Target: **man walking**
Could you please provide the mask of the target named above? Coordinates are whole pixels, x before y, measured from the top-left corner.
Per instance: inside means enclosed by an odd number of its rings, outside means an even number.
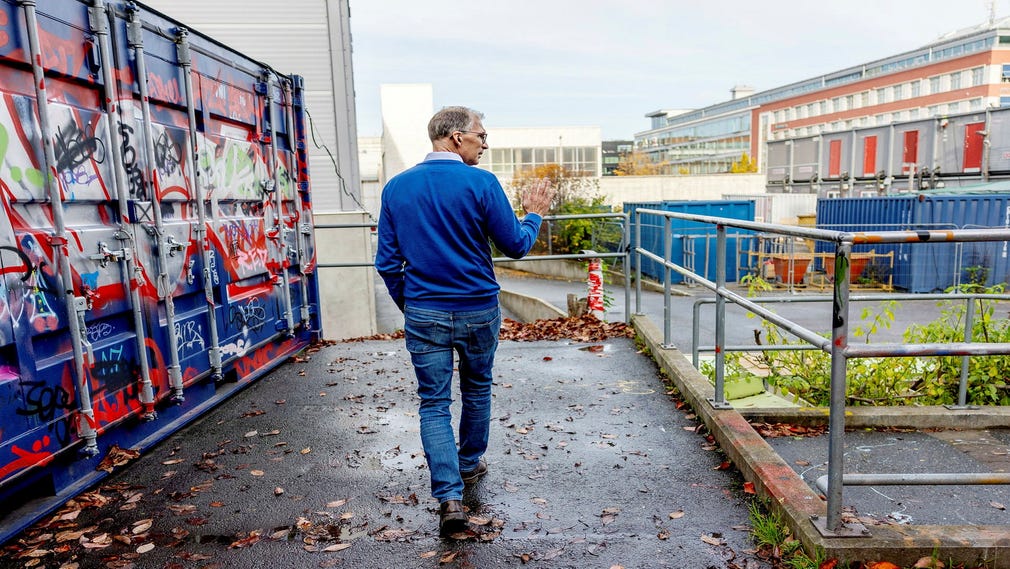
[[[432,494],[440,503],[440,533],[446,536],[466,529],[469,520],[461,505],[464,485],[475,482],[488,471],[483,456],[488,444],[493,364],[501,320],[490,242],[511,259],[526,256],[536,240],[543,216],[548,210],[555,191],[546,179],[541,180],[525,191],[520,202],[528,215],[518,220],[506,195],[494,174],[474,167],[487,147],[482,114],[465,107],[446,107],[436,113],[427,126],[433,149],[420,164],[390,179],[383,190],[375,265],[396,305],[404,312],[406,347],[411,356],[421,400],[419,412],[422,444],[430,472]],[[452,381],[454,352],[458,355],[462,405],[458,445],[451,426]]]

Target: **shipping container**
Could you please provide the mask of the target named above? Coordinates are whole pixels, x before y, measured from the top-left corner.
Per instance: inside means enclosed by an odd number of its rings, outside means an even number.
[[[967,195],[922,193],[917,195],[869,198],[828,199],[818,201],[816,224],[818,228],[843,231],[889,231],[954,229],[1010,226],[1010,194]],[[990,243],[914,243],[853,245],[853,253],[895,254],[893,267],[879,267],[882,277],[889,270],[895,287],[910,292],[920,293],[939,292],[959,284],[974,283],[988,286],[1010,282],[1006,242]],[[834,244],[821,242],[817,244],[817,253],[834,253]]]
[[[320,337],[302,81],[296,76],[285,76],[141,5],[122,1],[43,0],[23,2],[0,1],[0,205],[0,372],[0,542],[5,540],[108,474],[95,468],[116,447],[143,451]]]
[[[687,267],[710,280],[716,280],[716,231],[713,225],[694,221],[671,218],[671,262]],[[646,209],[754,221],[755,205],[753,200],[722,200],[718,201],[671,201],[624,203],[624,212],[629,214],[632,224],[636,223],[636,217],[638,209]],[[641,234],[641,245],[632,234],[632,247],[639,246],[662,258],[664,254],[664,230],[665,216],[649,213],[638,214]],[[735,258],[736,251],[749,249],[752,232],[727,227],[727,257],[729,261],[726,274],[727,281],[735,281],[738,276],[738,268],[747,258]],[[662,282],[664,275],[663,264],[643,257],[641,263],[642,274]],[[671,272],[671,284],[684,282],[683,276],[676,272]],[[637,262],[637,256],[632,256],[633,271]]]

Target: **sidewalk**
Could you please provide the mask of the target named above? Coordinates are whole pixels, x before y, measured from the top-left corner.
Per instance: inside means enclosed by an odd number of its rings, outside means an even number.
[[[769,567],[749,554],[748,503],[739,474],[722,466],[727,457],[697,430],[699,423],[670,400],[651,360],[641,355],[631,339],[617,339],[590,346],[565,342],[503,342],[498,353],[488,476],[465,498],[480,534],[464,542],[437,537],[437,505],[430,497],[427,472],[419,440],[412,369],[401,340],[335,344],[321,349],[305,362],[288,363],[120,471],[97,491],[81,496],[76,504],[107,504],[82,508],[79,517],[48,529],[24,532],[26,542],[42,532],[50,535],[38,544],[45,567],[57,567],[74,559],[82,567],[260,567],[272,569],[319,567],[604,567],[646,568]],[[3,558],[1,567],[22,567],[26,559]],[[54,537],[62,531],[84,532],[57,544]]]

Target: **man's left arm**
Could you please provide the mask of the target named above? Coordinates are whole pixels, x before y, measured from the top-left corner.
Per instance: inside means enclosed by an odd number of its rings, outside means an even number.
[[[378,233],[377,248],[375,260],[375,268],[383,280],[391,298],[400,310],[404,311],[404,302],[405,259],[401,253],[395,233],[389,215],[380,214],[378,225]]]

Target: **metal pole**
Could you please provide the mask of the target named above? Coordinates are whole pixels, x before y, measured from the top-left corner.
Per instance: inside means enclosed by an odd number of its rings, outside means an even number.
[[[112,73],[113,68],[109,32],[108,14],[104,0],[95,0],[90,13],[93,30],[98,41],[99,53],[103,64],[101,68],[103,83],[105,87],[110,141],[119,216],[119,226],[117,237],[134,245],[113,253],[112,257],[118,256],[123,265],[124,275],[127,281],[140,369],[140,380],[139,399],[144,410],[141,416],[144,420],[154,420],[157,416],[154,406],[155,401],[147,346],[141,296],[139,290],[142,284],[143,272],[136,264],[133,253],[137,240],[129,219],[127,186],[120,133],[117,123],[121,124],[121,110],[118,84]]]
[[[715,331],[716,335],[715,366],[715,396],[712,406],[717,409],[725,409],[732,407],[725,402],[724,380],[725,364],[725,353],[723,349],[725,345],[725,308],[726,298],[720,293],[716,300],[716,312]],[[725,290],[726,280],[726,249],[727,243],[725,226],[717,223],[716,260],[716,282],[717,290]]]
[[[846,350],[848,342],[849,296],[849,261],[852,243],[842,241],[836,248],[834,292],[832,315],[832,331],[829,430],[827,512],[826,527],[832,531],[838,531],[842,526],[841,512],[843,496],[842,476],[844,469],[844,436],[846,392]]]
[[[630,261],[631,257],[630,240],[630,217],[626,212],[623,219],[625,251],[625,256],[623,260],[624,290],[625,323],[630,323],[631,319],[630,306],[631,301],[630,296]]]
[[[202,267],[204,294],[207,306],[207,315],[210,334],[210,347],[208,354],[212,380],[216,382],[222,379],[222,360],[217,322],[217,304],[214,297],[211,257],[212,253],[207,234],[207,205],[203,189],[203,183],[196,163],[199,158],[199,145],[195,107],[195,100],[192,79],[192,62],[188,38],[188,29],[178,28],[176,39],[179,63],[182,68],[187,109],[190,145],[189,172],[194,194],[198,216],[198,225],[194,230],[197,235]]]
[[[280,259],[279,264],[281,272],[281,279],[280,283],[284,307],[286,332],[289,337],[294,335],[294,324],[288,268],[290,261],[288,255],[287,235],[291,230],[286,227],[284,216],[284,187],[281,183],[280,176],[281,165],[276,140],[276,115],[273,97],[274,78],[272,73],[267,72],[267,76],[263,80],[266,86],[266,95],[267,114],[269,122],[271,152],[269,154],[272,174],[276,213],[275,218],[275,230]]]
[[[641,285],[642,275],[641,269],[642,257],[638,250],[641,246],[641,217],[636,208],[634,225],[635,229],[635,241],[634,241],[636,265],[635,274],[635,301],[636,305],[635,310],[635,314],[642,314],[642,289]]]
[[[962,366],[961,368],[958,398],[958,406],[963,408],[967,406],[967,389],[970,361],[970,356],[963,356],[961,362]],[[973,330],[975,310],[975,304],[974,299],[969,298],[965,300],[967,304],[966,308],[965,325],[963,340],[968,343],[973,342]]]
[[[701,329],[700,322],[700,311],[702,303],[706,299],[700,299],[693,304],[692,337],[692,366],[699,370],[700,358],[700,349],[699,345]]]
[[[87,309],[87,299],[75,294],[73,276],[67,249],[69,243],[64,218],[63,192],[60,186],[48,110],[48,100],[43,67],[35,0],[21,0],[20,5],[23,9],[30,52],[46,171],[46,184],[55,233],[49,238],[58,264],[74,360],[74,378],[78,411],[80,415],[78,427],[80,436],[85,443],[82,453],[88,456],[98,455],[96,423],[89,390],[87,369],[92,365],[91,345],[86,340],[84,314]],[[86,361],[85,350],[88,354]]]
[[[671,321],[672,315],[671,282],[671,270],[669,265],[671,261],[672,237],[672,223],[671,218],[665,216],[664,221],[664,295],[664,347],[670,347],[672,343],[672,325]]]
[[[169,250],[173,256],[178,251],[185,249],[186,245],[175,241],[172,236],[166,237],[161,208],[160,186],[158,182],[153,141],[153,129],[150,109],[142,25],[138,8],[131,4],[127,9],[129,13],[127,36],[130,48],[134,50],[136,69],[136,80],[140,91],[142,116],[144,129],[144,143],[149,176],[147,181],[150,185],[155,238],[159,269],[157,286],[159,295],[164,303],[166,316],[166,331],[169,347],[169,360],[168,371],[169,383],[172,390],[171,400],[176,403],[184,402],[184,398],[178,342],[175,332],[176,315],[173,297],[173,289],[168,270],[168,262]]]

